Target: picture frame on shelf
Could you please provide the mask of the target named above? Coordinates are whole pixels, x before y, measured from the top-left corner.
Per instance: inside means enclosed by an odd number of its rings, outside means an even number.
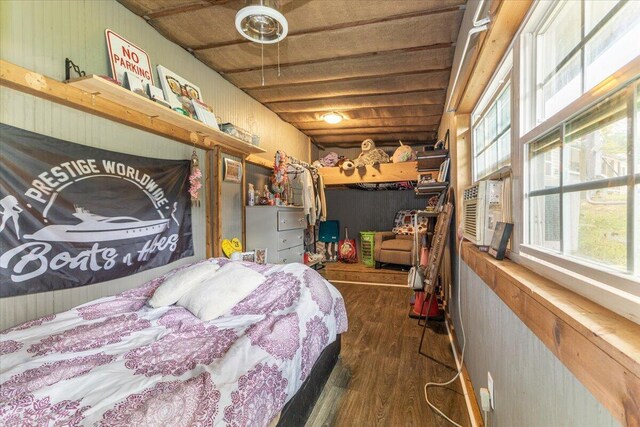
[[[263,248],[265,249],[256,249],[255,252],[255,263],[263,265],[267,263],[267,248]]]
[[[149,98],[144,88],[142,81],[138,77],[127,71],[124,73],[123,82],[123,87],[133,92],[146,98]]]
[[[157,66],[158,75],[160,79],[160,83],[165,96],[165,100],[170,104],[172,109],[181,108],[189,113],[193,116],[196,116],[192,100],[196,100],[203,101],[200,88],[162,65]]]
[[[435,172],[420,172],[418,175],[418,183],[427,183],[436,182]]]
[[[256,254],[256,252],[254,251],[249,251],[247,252],[242,252],[241,255],[241,261],[246,262],[255,262]]]
[[[497,260],[501,260],[505,257],[508,241],[512,232],[513,228],[513,223],[497,222],[494,230],[490,246],[489,245],[488,253]]]
[[[215,116],[212,111],[210,107],[197,99],[193,99],[192,102],[193,107],[196,113],[197,119],[211,127],[217,129],[215,130],[220,130]]]
[[[444,182],[446,181],[450,159],[448,158],[444,160],[440,166],[438,175],[437,180],[437,182]]]
[[[235,160],[228,158],[224,158],[224,171],[223,180],[227,182],[231,182],[240,183],[242,179],[242,163]]]

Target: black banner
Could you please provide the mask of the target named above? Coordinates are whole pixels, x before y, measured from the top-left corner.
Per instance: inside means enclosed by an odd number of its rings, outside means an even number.
[[[114,279],[163,265],[193,254],[189,185],[190,162],[186,160],[164,160],[127,155],[67,142],[0,124],[0,297],[5,297],[82,286]]]

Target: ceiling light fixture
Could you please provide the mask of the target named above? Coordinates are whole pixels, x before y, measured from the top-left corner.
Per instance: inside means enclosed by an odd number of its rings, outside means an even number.
[[[235,24],[238,31],[242,36],[251,41],[262,44],[271,44],[276,43],[284,39],[288,32],[288,23],[284,15],[277,10],[275,1],[269,0],[255,0],[247,2],[250,4],[237,12],[235,20]]]
[[[322,114],[322,119],[326,122],[330,124],[335,124],[339,123],[343,120],[343,116],[340,114],[336,112],[330,112],[323,115]]]

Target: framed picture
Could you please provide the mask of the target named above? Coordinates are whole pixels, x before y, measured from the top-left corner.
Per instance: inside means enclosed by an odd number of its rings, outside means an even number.
[[[504,259],[507,247],[508,241],[513,229],[513,223],[497,222],[494,231],[488,253],[496,259],[500,260]]]
[[[142,81],[132,73],[128,71],[124,73],[124,82],[123,86],[131,91],[147,98],[149,97],[144,89]]]
[[[437,182],[444,182],[446,181],[450,159],[448,158],[440,165],[439,172],[437,179]]]
[[[261,264],[263,265],[267,263],[267,250],[266,248],[264,249],[256,249],[255,252],[255,261],[257,264]]]
[[[217,122],[215,116],[210,108],[210,107],[198,100],[192,100],[193,107],[197,115],[197,119],[206,124],[218,130],[220,129]]]
[[[224,162],[224,181],[240,183],[242,179],[242,163],[225,157]]]
[[[422,172],[424,173],[419,173],[418,178],[418,182],[421,183],[428,183],[435,182],[436,180],[434,176],[434,172]]]
[[[241,255],[241,260],[244,262],[255,262],[255,251],[250,251],[248,252],[242,252]]]
[[[158,65],[157,69],[160,80],[161,86],[165,96],[165,100],[171,105],[171,108],[181,108],[196,116],[195,110],[191,101],[195,99],[201,101],[203,101],[199,87],[191,83],[163,66]]]

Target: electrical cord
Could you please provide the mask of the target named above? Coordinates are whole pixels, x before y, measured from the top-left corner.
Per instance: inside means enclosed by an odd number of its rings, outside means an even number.
[[[424,389],[425,398],[428,405],[436,412],[456,427],[463,427],[451,419],[432,403],[429,401],[428,394],[428,387],[444,387],[456,381],[461,374],[464,360],[464,356],[466,341],[462,316],[461,299],[461,285],[460,287],[461,279],[460,275],[461,269],[460,265],[462,261],[461,257],[458,261],[458,294],[457,298],[458,306],[458,311],[462,336],[462,352],[456,375],[448,381],[443,383],[429,382],[425,384]],[[463,239],[460,236],[460,241],[458,249],[458,253],[460,257]]]

